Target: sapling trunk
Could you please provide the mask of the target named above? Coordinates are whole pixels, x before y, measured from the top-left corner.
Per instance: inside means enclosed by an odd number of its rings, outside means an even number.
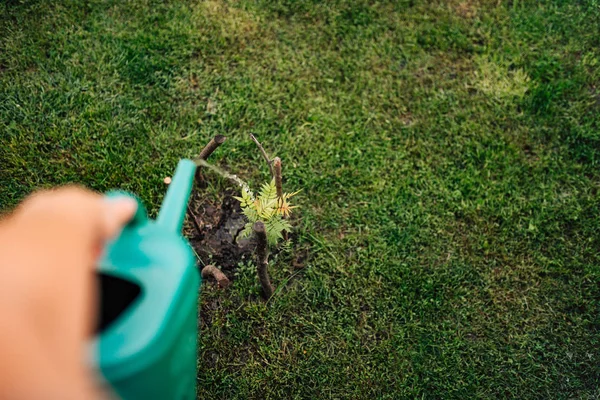
[[[256,255],[257,261],[257,272],[259,280],[263,290],[263,298],[268,299],[273,295],[274,289],[270,281],[268,273],[268,248],[266,230],[263,222],[258,221],[253,224],[253,231],[255,232],[257,239]]]
[[[214,278],[217,282],[220,288],[225,288],[230,285],[230,281],[221,270],[216,267],[212,265],[207,265],[202,269],[201,274],[202,278],[207,279],[210,277]]]

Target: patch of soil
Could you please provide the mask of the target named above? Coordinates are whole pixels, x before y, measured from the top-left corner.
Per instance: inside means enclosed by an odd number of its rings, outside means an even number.
[[[211,264],[220,268],[231,281],[233,273],[239,263],[250,258],[255,246],[253,238],[243,239],[239,238],[239,234],[246,223],[239,202],[233,198],[233,191],[227,191],[220,204],[204,199],[193,198],[190,205],[192,211],[200,228],[200,233],[191,225],[187,230],[187,235],[192,246],[201,260],[200,266]]]

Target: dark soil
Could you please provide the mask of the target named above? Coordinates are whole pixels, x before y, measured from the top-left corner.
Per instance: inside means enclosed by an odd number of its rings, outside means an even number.
[[[199,233],[190,223],[186,233],[190,242],[200,259],[199,266],[211,264],[220,268],[231,281],[235,269],[239,263],[250,258],[254,247],[252,238],[242,239],[238,237],[246,222],[238,201],[233,198],[233,191],[227,191],[220,204],[210,200],[193,198],[189,205],[201,230]]]

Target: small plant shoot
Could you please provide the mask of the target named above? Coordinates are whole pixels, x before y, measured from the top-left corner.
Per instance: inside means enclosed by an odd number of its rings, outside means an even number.
[[[291,225],[288,220],[292,210],[298,207],[290,204],[290,199],[299,192],[284,193],[282,187],[282,160],[278,157],[271,159],[254,135],[250,134],[251,139],[256,143],[266,162],[273,178],[270,182],[263,184],[257,197],[244,181],[222,169],[208,163],[206,159],[226,138],[222,136],[216,136],[203,150],[200,156],[194,160],[197,165],[208,169],[236,183],[241,189],[241,197],[233,197],[240,202],[243,216],[246,222],[232,239],[238,245],[236,239],[248,237],[253,235],[255,239],[254,246],[255,262],[258,278],[261,285],[263,298],[267,301],[274,293],[276,288],[272,285],[268,272],[269,260],[268,262],[269,248],[276,247],[280,239],[284,241],[284,249],[289,247],[290,242],[287,235],[291,230]],[[208,265],[202,271],[204,277],[212,276],[219,283],[220,287],[226,287],[230,284],[226,276],[216,266]],[[196,178],[200,181],[204,180],[199,169]],[[190,217],[194,223],[195,215],[188,209]],[[201,227],[197,225],[197,231],[201,233]]]
[[[243,230],[240,234],[242,238],[250,236],[253,232],[252,228],[254,224],[259,221],[264,222],[269,246],[275,246],[280,239],[283,239],[283,232],[291,232],[291,225],[285,218],[289,217],[292,209],[299,207],[297,206],[292,206],[288,200],[299,192],[285,193],[280,197],[277,196],[277,191],[274,178],[271,182],[263,184],[257,198],[249,189],[242,188],[241,197],[234,197],[240,201],[243,213],[248,220]]]

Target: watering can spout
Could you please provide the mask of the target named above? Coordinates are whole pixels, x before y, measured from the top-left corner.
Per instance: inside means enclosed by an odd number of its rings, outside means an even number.
[[[160,209],[157,219],[157,224],[169,231],[176,233],[181,232],[189,198],[194,180],[196,165],[192,160],[182,158],[179,162]]]

